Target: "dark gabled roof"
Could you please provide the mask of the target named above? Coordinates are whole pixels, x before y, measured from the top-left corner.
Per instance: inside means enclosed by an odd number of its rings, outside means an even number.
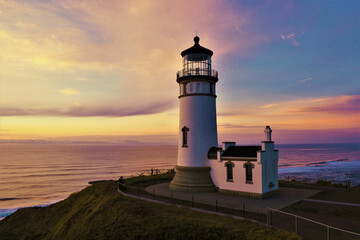
[[[214,53],[210,50],[199,45],[199,41],[200,39],[197,35],[194,39],[195,45],[181,52],[181,56],[184,57],[186,55],[193,53],[201,53],[206,54],[212,56],[213,54]]]
[[[229,146],[221,156],[222,157],[257,157],[257,151],[260,150],[261,150],[261,146]]]
[[[217,159],[217,152],[223,148],[217,147],[213,146],[215,147],[210,148],[208,152],[208,159]]]

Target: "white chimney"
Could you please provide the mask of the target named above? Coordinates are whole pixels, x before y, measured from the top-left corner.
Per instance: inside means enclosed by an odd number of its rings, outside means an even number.
[[[270,126],[266,126],[265,131],[264,129],[265,135],[265,141],[271,141],[271,134],[272,130],[271,130]]]
[[[222,142],[222,150],[224,150],[225,151],[228,147],[233,146],[237,145],[236,144],[236,142]]]

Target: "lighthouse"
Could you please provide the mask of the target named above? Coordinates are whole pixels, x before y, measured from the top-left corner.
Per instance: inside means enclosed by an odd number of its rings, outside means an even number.
[[[209,149],[215,146],[218,146],[217,133],[216,106],[216,94],[215,87],[218,80],[218,72],[213,69],[211,63],[212,51],[199,45],[200,38],[196,35],[193,46],[181,52],[183,67],[177,74],[177,82],[179,85],[179,125],[178,156],[175,176],[169,187],[172,190],[191,192],[202,192],[215,191],[215,186],[211,178],[208,157]]]

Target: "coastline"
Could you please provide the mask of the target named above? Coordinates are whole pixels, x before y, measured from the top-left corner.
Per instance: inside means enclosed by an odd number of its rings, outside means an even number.
[[[0,214],[7,215],[19,208],[49,204],[63,200],[73,193],[79,191],[88,185],[87,182],[105,179],[117,179],[121,176],[135,176],[148,173],[151,168],[157,169],[172,168],[176,162],[177,147],[159,146],[155,147],[141,146],[125,147],[121,146],[85,145],[55,145],[47,144],[45,148],[42,144],[26,144],[22,150],[22,144],[17,144],[10,148],[0,148],[0,167],[3,173],[0,177],[0,186],[1,198],[7,201],[0,201]],[[299,144],[295,145],[277,145],[281,152],[279,174],[279,179],[302,181],[306,182],[320,180],[336,182],[340,181],[353,180],[353,187],[360,183],[360,175],[359,144],[344,144],[327,146],[326,144]],[[64,159],[61,163],[56,159]],[[149,169],[147,172],[141,169]],[[37,153],[32,155],[28,153]]]

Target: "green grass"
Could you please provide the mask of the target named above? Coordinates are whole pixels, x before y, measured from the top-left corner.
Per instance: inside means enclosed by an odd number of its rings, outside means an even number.
[[[21,209],[0,222],[0,239],[78,239],[207,239],[301,239],[293,233],[268,228],[255,223],[221,216],[203,213],[187,209],[139,200],[123,196],[117,192],[117,182],[109,181],[92,185],[77,193],[72,194],[65,200],[43,208],[38,207]]]
[[[315,182],[309,182],[292,179],[293,180],[279,180],[279,184],[296,184],[313,186],[326,187],[330,187],[347,189],[348,187],[344,182],[344,184],[332,182],[333,181],[322,180],[318,180]]]
[[[339,191],[333,190],[324,190],[310,197],[310,198],[328,201],[343,202],[351,203],[360,204],[360,185],[351,189],[351,191],[343,191],[337,190]]]
[[[292,205],[284,208],[283,211],[291,213],[310,219],[335,227],[359,233],[360,219],[360,208],[358,207],[339,205],[330,204],[304,201],[300,201]]]
[[[314,220],[336,227],[347,230],[355,232],[359,232],[360,220],[360,207],[342,205],[323,203],[300,201],[290,206],[288,206],[283,209],[282,210]],[[310,197],[311,199],[315,199],[327,201],[342,202],[353,203],[360,204],[360,186],[355,186],[351,191],[347,191],[340,189],[324,190]]]

